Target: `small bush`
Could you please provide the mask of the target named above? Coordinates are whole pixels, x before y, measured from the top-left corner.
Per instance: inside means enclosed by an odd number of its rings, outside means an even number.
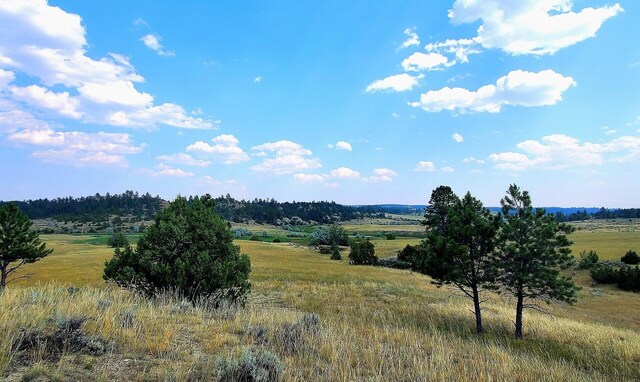
[[[284,350],[289,353],[296,353],[300,352],[306,348],[308,344],[307,342],[309,336],[316,336],[320,331],[320,320],[318,315],[314,313],[306,313],[297,323],[291,324],[285,324],[276,334],[276,340]]]
[[[640,264],[640,256],[634,251],[629,249],[623,257],[621,257],[621,261],[626,264],[633,265]]]
[[[579,255],[580,258],[578,262],[578,268],[581,269],[589,269],[591,268],[598,263],[599,259],[599,258],[596,252],[592,250],[588,251],[582,251]]]
[[[232,358],[217,358],[215,364],[217,381],[222,382],[273,382],[281,380],[284,369],[284,365],[276,355],[268,351],[262,351],[254,349],[246,349],[243,353],[239,360]]]
[[[618,274],[618,287],[621,289],[631,291],[640,292],[640,267],[636,266],[634,267],[623,267],[619,269]]]
[[[407,244],[402,250],[398,252],[397,257],[398,261],[407,262],[405,263],[410,263],[412,262],[415,255],[418,251],[418,245],[414,246]]]
[[[107,246],[114,248],[124,248],[130,245],[126,237],[123,233],[119,232],[111,235],[107,242]]]
[[[250,241],[262,241],[259,239],[261,238],[255,235],[253,235],[252,237],[251,235]]]
[[[239,238],[251,236],[253,235],[252,231],[249,230],[249,229],[241,227],[236,227],[238,228],[233,228],[232,231],[235,238]]]
[[[391,233],[388,233],[385,235],[386,239],[387,240],[395,240],[396,238],[396,236],[395,235]]]
[[[279,238],[275,238],[271,241],[274,243],[280,243],[283,241]]]
[[[616,269],[612,266],[602,264],[598,264],[600,265],[593,266],[590,271],[590,275],[593,280],[599,283],[606,284],[614,284],[618,282],[618,273]]]
[[[331,249],[331,257],[329,257],[333,260],[341,260],[342,258],[340,252],[340,250],[338,246],[334,244]]]
[[[359,265],[373,265],[377,263],[378,259],[375,255],[375,248],[373,243],[368,239],[363,240],[352,240],[350,247],[350,252],[349,254],[350,264]]]

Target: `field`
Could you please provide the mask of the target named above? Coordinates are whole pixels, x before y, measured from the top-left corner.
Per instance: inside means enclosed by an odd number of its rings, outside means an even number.
[[[0,369],[9,381],[32,380],[83,380],[182,381],[213,380],[217,357],[236,357],[246,348],[272,350],[284,364],[285,381],[490,381],[536,381],[540,380],[617,381],[640,380],[640,296],[608,286],[592,286],[585,270],[576,272],[576,279],[582,287],[578,304],[551,306],[552,316],[526,311],[525,316],[525,340],[512,339],[513,303],[505,296],[493,295],[484,312],[488,334],[475,336],[469,302],[445,288],[435,288],[428,277],[408,271],[349,265],[346,260],[336,261],[295,243],[272,243],[239,239],[241,250],[251,256],[253,290],[246,309],[213,312],[170,298],[150,302],[105,284],[101,278],[104,262],[113,254],[100,236],[42,235],[55,252],[39,262],[23,268],[33,276],[10,286],[0,300]],[[116,349],[100,356],[68,354],[55,361],[40,359],[26,365],[12,359],[11,344],[21,330],[50,326],[52,318],[76,315],[89,317],[84,330],[114,343]],[[640,249],[637,230],[621,232],[585,228],[573,234],[574,250],[596,249],[602,258],[618,259],[628,248]],[[379,257],[391,256],[408,243],[417,243],[420,239],[401,237],[388,241],[374,233],[387,230],[385,224],[347,227],[349,231],[372,232]],[[303,335],[294,349],[281,338],[286,325],[299,321],[304,313],[316,313],[320,319],[319,331]],[[134,311],[133,327],[123,327],[119,322],[125,313]],[[256,339],[255,328],[264,328],[264,341]],[[76,292],[66,290],[71,285],[82,287]],[[278,236],[277,228],[263,229]]]

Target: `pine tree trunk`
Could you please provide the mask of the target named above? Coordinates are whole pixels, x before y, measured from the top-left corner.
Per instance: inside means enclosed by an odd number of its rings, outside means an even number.
[[[8,264],[6,264],[3,262],[1,263],[0,264],[0,294],[2,294],[5,288],[7,279],[7,268]]]
[[[473,289],[473,294],[474,310],[476,321],[476,330],[477,334],[479,334],[483,333],[483,330],[480,303],[478,290],[476,285],[474,285],[472,289]]]
[[[516,316],[515,329],[515,338],[522,338],[522,333],[523,299],[524,299],[522,286],[521,283],[518,287],[517,294]]]

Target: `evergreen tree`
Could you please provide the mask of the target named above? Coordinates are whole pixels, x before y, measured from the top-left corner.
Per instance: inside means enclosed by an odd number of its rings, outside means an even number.
[[[523,309],[529,308],[544,311],[534,300],[540,299],[548,303],[555,300],[571,303],[577,301],[577,288],[570,277],[563,276],[561,272],[574,264],[567,235],[574,230],[571,226],[557,222],[554,215],[548,214],[542,209],[533,210],[529,192],[520,190],[516,185],[511,185],[501,202],[503,218],[501,248],[498,255],[502,273],[501,282],[506,290],[516,297],[515,337],[522,338]]]
[[[128,246],[122,250],[116,249],[114,258],[105,264],[104,278],[121,286],[137,290],[150,296],[166,290],[172,290],[193,301],[203,297],[214,298],[218,301],[226,300],[234,302],[243,300],[250,289],[248,278],[250,270],[250,262],[248,256],[239,253],[239,247],[233,244],[233,236],[228,223],[215,213],[213,200],[207,195],[201,198],[196,197],[190,204],[184,197],[179,197],[167,207],[159,212],[153,225],[147,228],[139,241],[135,250]]]
[[[8,277],[24,264],[32,263],[37,261],[51,253],[52,249],[47,249],[45,243],[41,242],[37,233],[31,229],[32,223],[26,215],[22,213],[18,207],[14,204],[5,204],[0,207],[0,292],[1,294],[9,281]]]
[[[424,257],[420,271],[431,276],[438,286],[452,285],[459,289],[467,297],[473,301],[477,333],[483,333],[481,309],[481,293],[483,289],[495,289],[496,268],[494,251],[496,247],[499,218],[491,215],[490,211],[483,207],[482,203],[467,193],[462,200],[457,200],[452,191],[439,188],[432,193],[430,211],[437,211],[426,217],[427,236],[420,246],[424,249],[418,253]]]

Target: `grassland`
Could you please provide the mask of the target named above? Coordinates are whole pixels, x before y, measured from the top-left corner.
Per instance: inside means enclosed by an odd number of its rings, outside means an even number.
[[[73,380],[190,381],[215,379],[215,358],[238,355],[245,348],[264,348],[274,352],[286,366],[284,380],[291,381],[526,381],[552,380],[581,381],[630,381],[640,379],[640,299],[638,295],[608,287],[592,286],[585,271],[577,271],[576,279],[582,287],[578,304],[552,306],[553,317],[532,312],[525,313],[525,340],[512,339],[513,303],[503,296],[493,295],[485,310],[487,334],[479,337],[472,333],[473,324],[467,301],[448,290],[435,288],[428,277],[407,271],[348,265],[347,260],[335,261],[295,243],[269,243],[243,240],[238,242],[242,250],[251,256],[253,290],[246,309],[214,312],[170,298],[149,301],[106,285],[101,278],[104,262],[113,253],[98,238],[87,236],[43,235],[55,252],[40,262],[23,267],[32,277],[10,286],[0,300],[0,374],[12,382],[40,376],[44,380]],[[116,350],[100,356],[69,354],[54,362],[36,358],[31,364],[20,364],[9,348],[20,331],[50,326],[52,316],[88,316],[85,331],[113,342]],[[619,258],[620,248],[638,248],[637,232],[601,232],[597,230],[580,230],[573,235],[575,249],[595,249],[604,257]],[[292,352],[278,337],[285,325],[298,321],[304,312],[318,313],[321,324],[320,332],[305,338],[301,349]],[[377,252],[382,258],[419,239],[405,238],[386,240],[374,237]],[[258,326],[266,329],[266,342],[257,343],[250,331]],[[134,312],[135,319],[132,327],[124,327],[119,323],[126,312]],[[81,286],[79,292],[69,293],[68,285]],[[600,250],[589,246],[601,244]],[[602,244],[600,240],[617,241]]]

